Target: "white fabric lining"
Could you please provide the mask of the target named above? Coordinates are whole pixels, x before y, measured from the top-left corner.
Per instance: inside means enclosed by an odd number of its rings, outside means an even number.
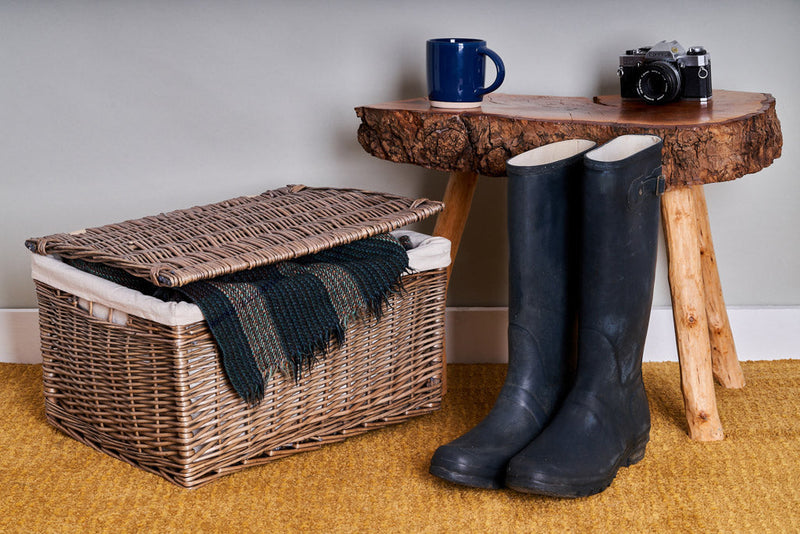
[[[622,160],[635,154],[661,141],[661,137],[650,135],[623,135],[612,140],[600,147],[588,153],[585,158],[592,160],[603,162],[610,162]]]
[[[126,324],[129,314],[169,326],[187,325],[205,320],[198,306],[185,302],[165,302],[158,299],[79,270],[62,262],[55,257],[31,254],[32,278],[50,286],[67,292],[79,298],[79,306],[91,312],[95,317],[119,324]],[[415,232],[399,230],[391,233],[396,236],[407,235],[415,248],[408,251],[410,269],[417,272],[447,267],[450,263],[450,241],[442,237],[432,237]]]
[[[451,261],[450,258],[451,244],[449,240],[443,237],[433,237],[417,232],[406,230],[397,230],[390,233],[398,238],[404,236],[408,237],[413,248],[406,251],[409,259],[409,268],[415,272],[419,272],[441,268],[449,266]]]
[[[595,146],[595,142],[583,139],[571,139],[557,142],[556,142],[529,150],[508,160],[507,164],[515,166],[532,166],[543,165],[556,162],[571,157]]]

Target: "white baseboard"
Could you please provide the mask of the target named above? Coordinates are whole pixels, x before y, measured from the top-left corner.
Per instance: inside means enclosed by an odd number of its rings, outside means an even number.
[[[38,312],[34,309],[0,309],[0,363],[19,363],[32,364],[41,363],[38,321]]]
[[[800,306],[786,307],[729,307],[728,311],[738,355],[740,360],[759,360],[800,358]],[[480,308],[448,308],[446,319],[446,342],[448,363],[507,363],[507,309],[498,307]],[[0,309],[0,362],[33,364],[41,362],[38,332],[38,314],[36,309]],[[645,361],[677,361],[677,351],[675,343],[671,308],[661,307],[652,310],[644,356]]]
[[[739,360],[759,360],[800,358],[800,306],[787,307],[727,307]],[[447,335],[446,342],[448,363],[507,363],[507,308],[447,308]],[[652,309],[644,353],[644,361],[678,361],[671,307],[659,307]]]

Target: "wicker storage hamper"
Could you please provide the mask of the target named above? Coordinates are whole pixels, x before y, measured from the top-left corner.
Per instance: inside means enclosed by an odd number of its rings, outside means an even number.
[[[440,407],[442,388],[446,264],[403,276],[403,292],[393,295],[380,321],[363,319],[348,327],[345,343],[331,351],[297,382],[278,373],[268,383],[263,401],[251,407],[235,393],[220,364],[217,347],[197,307],[185,302],[163,302],[67,266],[59,258],[75,258],[114,265],[166,288],[289,259],[395,229],[440,211],[441,203],[363,191],[289,186],[254,197],[247,197],[78,232],[28,240],[26,244],[33,252],[33,271],[39,306],[46,414],[49,422],[75,439],[187,488],[196,488],[226,474],[434,411]]]

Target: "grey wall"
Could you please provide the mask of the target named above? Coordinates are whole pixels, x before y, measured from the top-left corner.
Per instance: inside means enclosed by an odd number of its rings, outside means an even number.
[[[739,180],[706,188],[723,287],[728,305],[800,305],[800,251],[798,244],[800,182],[797,178],[799,129],[797,39],[800,5],[796,0],[772,1],[520,1],[286,2],[140,1],[76,2],[14,2],[0,1],[0,308],[36,306],[24,238],[103,224],[270,189],[290,183],[360,187],[439,199],[447,182],[444,174],[378,160],[367,155],[357,144],[355,106],[424,95],[424,40],[432,37],[455,36],[483,37],[506,60],[507,78],[500,92],[584,96],[617,92],[617,55],[626,48],[676,38],[685,45],[704,44],[713,56],[715,88],[774,93],[784,133],[784,154],[771,168]],[[505,179],[481,178],[453,277],[449,304],[462,306],[505,305]],[[662,244],[655,305],[669,304]]]

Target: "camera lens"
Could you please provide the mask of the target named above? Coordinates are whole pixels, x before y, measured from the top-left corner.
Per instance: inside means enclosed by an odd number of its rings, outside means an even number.
[[[673,64],[661,61],[657,61],[645,64],[636,84],[637,94],[646,101],[652,103],[665,103],[673,101],[679,96],[680,88],[680,74]]]

